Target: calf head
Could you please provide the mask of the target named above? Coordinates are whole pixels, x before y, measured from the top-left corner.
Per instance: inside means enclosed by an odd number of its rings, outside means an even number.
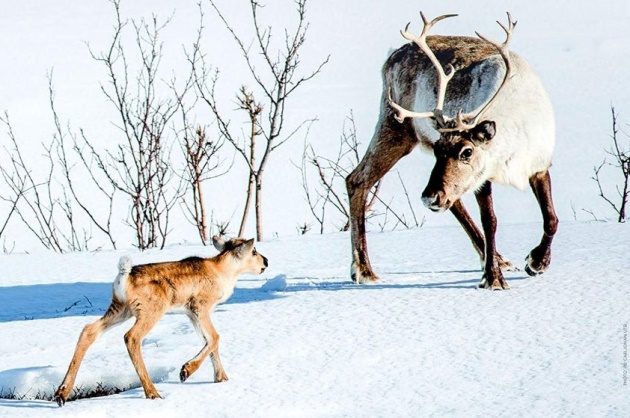
[[[242,273],[261,274],[268,266],[268,259],[257,251],[254,245],[254,239],[245,240],[241,238],[225,239],[219,236],[213,236],[212,240],[215,248],[222,254],[228,254],[238,265]]]

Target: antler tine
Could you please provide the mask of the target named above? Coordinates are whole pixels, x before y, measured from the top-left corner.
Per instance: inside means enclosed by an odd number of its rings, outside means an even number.
[[[433,52],[428,46],[426,42],[426,36],[433,26],[438,22],[444,19],[457,16],[457,14],[448,14],[439,16],[429,21],[421,11],[420,15],[423,22],[423,27],[420,35],[416,36],[409,32],[410,22],[406,25],[405,29],[401,31],[402,36],[406,39],[417,44],[430,60],[437,72],[438,78],[438,88],[437,103],[433,112],[411,112],[397,105],[389,98],[390,103],[398,113],[396,117],[399,121],[403,120],[407,117],[436,117],[439,125],[443,125],[443,120],[442,113],[445,97],[447,84],[455,73],[455,69],[450,63],[447,68],[448,72],[447,74]]]
[[[405,118],[425,118],[434,117],[434,111],[422,112],[413,112],[406,109],[400,106],[394,102],[391,96],[391,88],[388,91],[388,102],[391,107],[396,111],[394,116],[396,120],[400,123],[404,122]]]
[[[455,128],[447,130],[442,130],[443,132],[455,130],[461,131],[464,130],[471,129],[478,124],[483,114],[495,100],[499,93],[505,85],[507,81],[512,75],[513,70],[508,47],[511,40],[512,34],[517,22],[512,20],[511,14],[507,11],[508,23],[507,27],[500,22],[496,21],[506,34],[506,40],[501,44],[490,40],[482,35],[478,32],[475,32],[479,38],[495,47],[503,59],[506,66],[506,71],[503,79],[501,83],[490,100],[484,105],[474,118],[470,115],[461,116],[458,114],[457,120]],[[464,122],[464,118],[473,120],[469,123]]]

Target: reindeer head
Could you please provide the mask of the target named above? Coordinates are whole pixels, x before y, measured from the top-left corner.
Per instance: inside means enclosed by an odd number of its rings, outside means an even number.
[[[479,38],[495,47],[505,62],[506,69],[504,78],[492,97],[479,110],[467,115],[460,110],[455,117],[449,118],[442,113],[448,83],[455,73],[454,67],[449,64],[448,71],[444,70],[435,55],[426,43],[426,37],[430,29],[439,21],[457,15],[442,15],[430,21],[420,12],[424,24],[421,34],[417,37],[408,31],[409,23],[402,33],[403,37],[417,44],[430,60],[436,69],[438,78],[437,101],[436,107],[433,111],[417,112],[407,110],[396,104],[389,96],[389,103],[395,112],[394,116],[401,123],[407,118],[432,118],[441,137],[433,145],[436,162],[431,174],[429,182],[422,195],[423,203],[433,211],[445,211],[466,192],[477,189],[486,181],[487,149],[492,146],[492,141],[496,131],[496,122],[487,120],[482,120],[482,116],[495,100],[512,73],[508,45],[516,23],[508,12],[508,23],[507,27],[497,22],[506,33],[506,40],[501,44],[495,43],[476,33]]]
[[[235,238],[226,240],[219,236],[212,236],[213,246],[222,254],[229,254],[238,265],[238,270],[243,273],[261,274],[268,266],[268,259],[257,251],[254,245],[254,239],[247,240],[240,238]]]
[[[434,145],[434,153],[436,161],[427,185],[422,194],[422,201],[431,211],[440,212],[446,210],[465,193],[480,187],[486,181],[487,151],[495,134],[495,121],[484,121],[468,131],[456,132],[445,132],[441,134],[440,138]]]

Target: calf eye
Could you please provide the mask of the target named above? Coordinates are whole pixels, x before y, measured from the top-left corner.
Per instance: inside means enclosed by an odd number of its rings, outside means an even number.
[[[473,149],[471,148],[466,148],[462,150],[460,154],[460,160],[464,161],[468,161],[471,157],[473,152]]]

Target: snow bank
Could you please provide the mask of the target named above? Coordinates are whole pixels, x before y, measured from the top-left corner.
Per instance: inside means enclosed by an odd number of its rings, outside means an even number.
[[[287,287],[287,279],[286,275],[282,274],[272,278],[266,281],[261,287],[261,291],[268,292],[277,292],[284,291]]]

